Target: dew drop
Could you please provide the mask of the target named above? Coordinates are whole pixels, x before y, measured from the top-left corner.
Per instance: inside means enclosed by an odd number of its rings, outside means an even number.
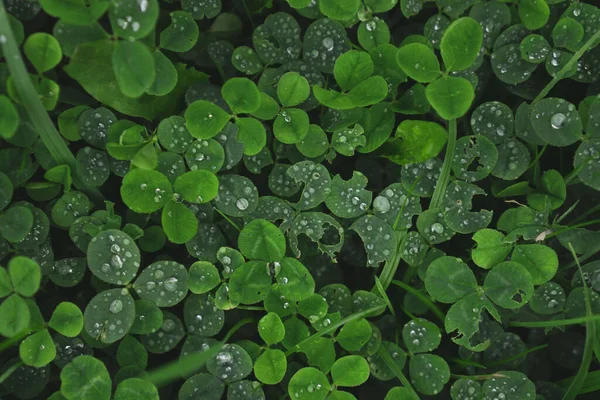
[[[110,304],[109,309],[111,313],[116,314],[123,310],[123,305],[122,301],[117,299],[118,300],[115,300]]]
[[[567,118],[564,114],[560,113],[555,113],[551,118],[551,124],[552,128],[557,129],[562,129],[564,125],[567,119]]]

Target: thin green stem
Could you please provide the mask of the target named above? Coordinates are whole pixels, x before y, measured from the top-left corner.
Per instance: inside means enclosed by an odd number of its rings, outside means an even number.
[[[239,306],[235,308],[237,309],[251,311],[265,311],[265,309],[264,307],[256,306]]]
[[[543,344],[526,350],[512,356],[487,365],[487,367],[493,367],[502,365],[526,356],[528,354],[537,351],[541,350],[548,347],[548,344]]]
[[[385,346],[380,346],[377,354],[381,357],[388,367],[400,381],[405,388],[409,393],[413,399],[419,400],[419,396],[415,391],[409,381],[398,366],[394,361],[391,356],[384,347]]]
[[[253,29],[254,31],[255,27],[255,26],[250,12],[248,8],[245,0],[242,0],[243,5],[248,18]]]
[[[384,266],[379,278],[382,286],[386,291],[389,286],[395,275],[400,263],[401,259],[403,239],[406,234],[406,231],[395,231],[397,242],[396,249],[391,260],[387,261]]]
[[[234,325],[225,336],[223,340],[215,344],[205,351],[198,352],[182,357],[177,360],[151,371],[146,379],[153,383],[156,387],[160,387],[177,380],[182,379],[187,375],[196,371],[211,358],[217,354],[235,332],[244,325],[253,322],[253,318],[245,318]]]
[[[441,322],[443,323],[445,319],[445,315],[442,311],[429,297],[425,295],[420,291],[416,289],[401,281],[393,280],[392,283],[412,294],[416,297],[420,299],[423,303],[427,305],[428,307]]]
[[[587,219],[587,217],[591,215],[596,212],[600,211],[600,204],[597,204],[597,205],[591,208],[586,211],[581,215],[574,220],[574,223],[578,223]]]
[[[39,327],[28,328],[24,330],[12,337],[0,342],[0,353],[16,344],[31,334],[41,330],[45,328],[44,326],[37,326]]]
[[[23,365],[23,362],[22,361],[18,361],[7,369],[1,376],[0,374],[0,384],[1,384],[21,366]]]
[[[485,380],[495,378],[504,378],[508,376],[498,373],[492,373],[494,374],[474,375],[467,375],[455,374],[451,374],[451,377],[455,379],[462,379],[481,380]]]
[[[395,317],[396,315],[395,311],[391,302],[388,296],[387,295],[386,291],[383,287],[379,279],[375,275],[374,280],[375,278],[376,287],[379,292],[379,293],[386,303],[392,315]]]
[[[588,49],[590,49],[593,44],[600,39],[600,28],[583,46],[582,46],[564,66],[546,86],[542,90],[533,101],[531,105],[534,105],[541,100],[544,99],[559,81],[562,80],[567,72],[572,70],[573,67],[579,60]]]
[[[578,371],[563,397],[563,400],[568,400],[575,399],[584,383],[590,367],[594,352],[594,343],[596,340],[596,323],[591,321],[586,321],[586,337],[584,350],[581,363]],[[579,260],[575,251],[570,242],[569,241],[568,246],[570,251],[579,270],[583,284],[584,292],[585,296],[586,314],[588,317],[592,315],[591,301],[590,292],[585,279]]]
[[[546,238],[549,238],[560,234],[573,229],[581,228],[592,225],[600,223],[600,219],[597,219],[593,220],[579,223],[554,232],[546,236]]]
[[[102,204],[103,196],[97,188],[87,185],[81,180],[76,168],[76,160],[52,122],[42,103],[27,71],[11,28],[3,1],[0,1],[0,29],[1,45],[14,87],[22,105],[25,109],[33,125],[52,157],[58,165],[65,164],[71,168],[74,183],[77,188],[86,192],[95,203]]]
[[[230,218],[225,214],[223,212],[216,208],[213,209],[216,211],[236,229],[241,232],[241,228]]]
[[[457,130],[457,119],[453,119],[449,121],[448,138],[448,142],[446,148],[443,165],[433,193],[429,208],[432,209],[440,207],[443,200],[446,189],[449,183],[450,173],[454,158],[456,148]]]
[[[600,315],[593,315],[589,316],[581,317],[559,320],[537,321],[510,321],[509,326],[513,327],[536,328],[549,328],[566,326],[571,325],[576,325],[585,323],[593,321],[600,321]]]
[[[367,317],[369,314],[381,311],[385,309],[387,305],[382,305],[373,307],[351,315],[331,325],[325,329],[316,332],[309,337],[301,341],[293,347],[289,349],[286,353],[286,358],[293,354],[301,350],[302,346],[317,338],[321,337],[327,334],[335,332],[338,328],[344,325],[349,322],[359,319]]]
[[[548,146],[549,145],[544,145],[541,150],[537,152],[536,156],[529,166],[528,169],[530,169],[538,163],[542,156],[545,152]]]

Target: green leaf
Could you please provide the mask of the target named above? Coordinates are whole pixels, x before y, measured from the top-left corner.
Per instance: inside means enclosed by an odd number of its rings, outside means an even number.
[[[175,192],[181,195],[185,201],[199,204],[208,202],[214,199],[218,192],[219,182],[217,177],[211,172],[204,170],[188,171],[176,179],[174,186]]]
[[[257,303],[265,299],[271,287],[272,282],[272,278],[267,272],[267,263],[259,261],[249,261],[234,271],[230,278],[229,289],[230,295],[233,300],[243,304],[252,304]]]
[[[511,257],[511,261],[515,261],[525,267],[531,275],[533,285],[539,285],[551,280],[557,272],[559,263],[557,254],[552,248],[539,244],[524,244],[516,246]]]
[[[600,159],[597,155],[600,151],[600,141],[596,140],[589,140],[581,143],[577,149],[575,154],[574,163],[575,168],[579,171],[578,176],[584,184],[597,190],[600,190],[600,179],[598,173],[600,169]],[[2,230],[0,224],[0,233]]]
[[[244,113],[249,114],[258,110],[260,106],[261,96],[256,84],[247,78],[230,78],[222,87],[221,92],[224,99],[230,107],[233,113],[237,114]]]
[[[112,63],[117,84],[124,95],[133,98],[140,97],[145,91],[151,87],[156,77],[156,70],[152,54],[145,44],[135,41],[118,41],[113,49]]]
[[[507,396],[511,395],[517,398],[534,398],[536,395],[536,388],[533,382],[528,379],[526,375],[520,372],[512,371],[498,371],[497,373],[500,377],[487,379],[483,384],[482,390],[483,398],[494,398],[501,395]]]
[[[337,216],[343,218],[353,218],[364,214],[371,204],[372,193],[365,189],[368,181],[366,176],[357,171],[354,171],[351,179],[345,181],[338,174],[334,178],[331,187],[332,191],[326,202],[327,207]]]
[[[368,51],[371,51],[379,46],[388,44],[390,41],[391,33],[387,23],[378,17],[375,17],[371,20],[361,22],[358,28],[357,35],[359,43],[362,47]]]
[[[429,102],[442,118],[448,120],[462,117],[469,110],[474,98],[474,90],[472,84],[467,80],[460,77],[444,76],[429,84],[426,89],[426,95]]]
[[[0,305],[0,330],[0,334],[6,337],[12,337],[20,333],[30,325],[30,313],[27,304],[23,298],[16,294],[14,294],[4,300]]]
[[[15,292],[26,297],[31,297],[37,292],[40,287],[41,279],[42,276],[39,264],[35,261],[26,257],[18,256],[12,258],[8,264],[8,272]]]
[[[342,348],[348,351],[357,351],[364,347],[367,342],[372,338],[372,328],[369,322],[365,319],[356,319],[345,324],[337,335],[336,340]]]
[[[249,259],[256,259],[271,262],[281,261],[285,255],[286,245],[285,238],[280,230],[274,224],[262,219],[256,219],[247,224],[242,230],[238,238],[238,245],[241,252]]]
[[[400,67],[409,77],[418,82],[424,83],[431,82],[437,79],[441,74],[440,66],[437,57],[431,48],[421,43],[412,43],[399,47],[397,54],[397,61]]]
[[[126,289],[110,289],[97,294],[88,304],[84,312],[84,327],[87,334],[93,338],[107,344],[116,342],[126,335],[134,322],[135,314],[135,308],[133,299]]]
[[[136,339],[132,336],[128,335],[120,343],[117,352],[117,360],[120,366],[123,367],[129,365],[135,365],[142,369],[147,368],[148,354],[144,346]]]
[[[188,289],[188,274],[187,270],[183,265],[173,261],[158,261],[151,264],[143,270],[136,280],[133,286],[137,294],[143,299],[152,300],[158,307],[171,307],[181,302],[186,296]]]
[[[550,9],[546,1],[547,0],[521,0],[518,6],[519,16],[523,25],[530,30],[536,30],[542,28],[546,23],[550,15]]]
[[[473,235],[473,240],[477,243],[477,247],[472,250],[471,255],[474,263],[480,267],[486,269],[491,269],[496,265],[504,261],[510,252],[512,244],[503,242],[505,237],[501,232],[491,229],[484,229],[477,232]]]
[[[336,60],[334,68],[334,75],[337,82],[344,91],[349,91],[357,85],[371,76],[374,71],[374,64],[368,53],[354,50],[352,50],[345,53]]]
[[[238,129],[238,139],[243,145],[244,155],[253,156],[259,153],[267,145],[267,136],[265,128],[261,122],[253,118],[237,118],[235,121],[235,125]]]
[[[332,138],[332,146],[338,153],[349,157],[354,155],[355,150],[365,145],[366,143],[366,138],[364,135],[364,128],[359,124],[355,124],[354,127],[343,128],[335,131]]]
[[[23,47],[24,53],[39,73],[45,72],[53,68],[60,63],[62,56],[61,48],[59,43],[53,36],[46,33],[34,33],[27,38]]]
[[[114,396],[114,400],[134,400],[138,399],[153,400],[159,400],[159,394],[157,388],[152,383],[145,379],[137,378],[130,378],[121,382],[117,387]]]
[[[477,282],[475,276],[469,267],[460,259],[453,257],[444,256],[437,259],[432,262],[427,270],[425,278],[425,286],[429,294],[438,301],[444,303],[453,303],[470,294],[476,291],[477,287]]]
[[[318,70],[325,73],[333,73],[335,62],[339,56],[351,49],[349,43],[346,30],[343,25],[334,20],[326,18],[321,18],[312,23],[307,29],[304,36],[303,47],[303,58],[306,63],[312,65]],[[327,0],[332,4],[338,2],[335,0]]]
[[[221,281],[217,268],[211,263],[204,261],[197,261],[190,266],[189,271],[189,285],[191,293],[200,294],[208,292],[217,286]]]
[[[521,55],[524,60],[531,63],[543,63],[546,59],[550,53],[551,47],[547,41],[543,36],[535,34],[529,35],[521,41],[520,46]]]
[[[288,72],[281,76],[277,85],[277,93],[280,103],[285,107],[294,107],[304,102],[310,94],[310,85],[306,78],[297,73],[292,71],[293,72]]]
[[[76,358],[63,369],[60,374],[61,384],[61,392],[68,400],[109,400],[111,396],[111,388],[112,384],[110,376],[103,362],[91,356],[83,355]]]
[[[254,366],[254,373],[257,379],[262,382],[269,385],[275,385],[282,381],[287,371],[287,359],[283,351],[276,349],[266,349],[257,359]]]
[[[282,64],[297,59],[300,54],[302,46],[302,42],[300,36],[300,26],[293,16],[284,12],[279,12],[268,15],[263,24],[257,27],[252,34],[252,40],[257,53],[265,64]]]
[[[532,276],[524,266],[514,261],[507,261],[499,264],[494,267],[486,277],[483,288],[486,294],[497,304],[502,307],[509,309],[514,309],[522,306],[527,303],[533,294],[533,283]]]
[[[290,380],[288,386],[288,391],[290,398],[301,400],[325,400],[330,389],[330,385],[326,376],[320,370],[310,367],[299,369]]]
[[[356,231],[363,242],[365,251],[367,254],[367,266],[374,268],[378,267],[380,262],[387,262],[391,260],[396,248],[396,236],[392,228],[382,219],[373,215],[365,215],[353,223],[349,229]]]
[[[299,142],[307,135],[310,123],[308,115],[305,111],[295,108],[283,108],[273,123],[273,133],[280,142],[287,144],[295,144]]]
[[[450,370],[448,365],[444,359],[438,356],[430,354],[420,354],[411,358],[409,364],[410,377],[413,384],[418,391],[426,395],[437,395],[448,382],[450,378]]]
[[[322,13],[329,18],[342,21],[352,19],[356,15],[359,10],[360,4],[360,0],[321,0],[319,3],[319,8]]]
[[[484,136],[495,144],[501,144],[509,137],[513,136],[514,128],[514,117],[511,109],[506,104],[495,101],[480,104],[471,115],[471,126],[475,134]]]
[[[107,33],[99,23],[94,22],[84,25],[78,25],[74,23],[67,22],[63,17],[54,26],[53,31],[53,35],[59,43],[63,54],[69,57],[73,55],[78,46],[84,43],[97,41],[105,39],[109,36]],[[101,2],[108,4],[105,0]]]
[[[400,123],[394,136],[398,139],[389,150],[391,150],[389,155],[385,156],[398,164],[403,165],[418,162],[424,162],[438,155],[445,146],[448,135],[445,128],[438,124],[433,122],[414,120],[405,120]],[[384,146],[384,151],[387,152]]]
[[[331,373],[333,383],[339,386],[352,387],[360,386],[368,380],[370,374],[369,365],[365,358],[357,355],[350,355],[338,359],[332,366]]]
[[[130,236],[120,230],[108,229],[97,234],[91,241],[87,250],[87,259],[89,267],[93,274],[100,279],[106,282],[119,285],[127,284],[135,277],[140,266],[140,253],[138,247]]]
[[[441,339],[441,334],[439,328],[434,324],[420,317],[419,319],[413,320],[404,325],[402,333],[403,339],[408,351],[412,353],[417,353],[430,352],[434,350],[439,346]]]
[[[2,298],[8,296],[12,291],[12,285],[8,273],[4,267],[0,267],[0,298]]]
[[[296,143],[297,150],[305,156],[310,158],[314,158],[324,154],[327,150],[329,146],[328,137],[321,127],[312,123],[309,127],[307,134],[300,142]]]
[[[161,224],[168,239],[171,243],[182,244],[188,242],[194,237],[198,229],[198,221],[193,212],[184,204],[173,201],[168,201],[164,207],[161,214]]]
[[[209,374],[203,373],[193,375],[193,376],[186,380],[180,389],[179,392],[178,398],[185,399],[192,399],[197,396],[199,398],[209,400],[217,400],[221,399],[225,388],[224,383],[218,378]],[[186,1],[193,1],[191,0],[183,0]]]
[[[314,293],[315,285],[315,281],[306,267],[300,262],[293,258],[284,258],[281,262],[281,270],[276,276],[277,284],[278,282],[280,292],[288,299],[294,301],[300,301],[309,297]]]
[[[452,22],[449,27],[445,30],[440,43],[440,48],[445,67],[447,71],[461,71],[467,69],[472,66],[479,54],[483,41],[483,30],[481,26],[475,19],[468,17],[463,17]]]
[[[251,114],[253,116],[261,120],[271,120],[275,118],[279,114],[280,108],[278,102],[270,96],[263,92],[261,92],[261,101],[259,109]]]
[[[160,50],[155,50],[152,55],[156,72],[155,73],[155,79],[151,85],[145,92],[146,94],[154,96],[165,96],[170,93],[176,88],[179,78],[177,69],[171,60],[164,55]]]
[[[32,211],[28,208],[23,206],[14,206],[0,214],[0,233],[4,239],[10,242],[15,243],[21,242],[26,238],[33,226],[34,219]]]
[[[354,107],[366,107],[381,102],[387,97],[389,90],[387,81],[382,76],[372,76],[354,86],[348,94],[349,99],[351,100]]]
[[[216,204],[218,209],[230,216],[237,217],[242,217],[255,211],[258,205],[258,191],[254,184],[248,178],[231,174],[226,176],[221,176],[219,189],[219,193],[215,199]]]
[[[256,52],[251,48],[247,46],[241,46],[236,48],[233,52],[231,61],[234,67],[247,75],[251,75],[256,74],[261,72],[263,68],[263,64],[260,58]]]
[[[120,37],[128,39],[140,39],[147,36],[154,30],[160,11],[158,0],[149,0],[145,1],[131,0],[122,0],[118,2],[112,2],[109,11],[109,18],[113,32]]]
[[[136,169],[127,173],[120,188],[121,196],[125,204],[132,210],[138,213],[151,213],[160,209],[169,201],[172,194],[172,187],[167,177],[159,172],[152,170]]]
[[[547,198],[550,202],[550,207],[552,211],[560,207],[566,199],[566,185],[564,179],[558,171],[554,170],[547,170],[542,177],[540,186],[537,190],[537,193],[532,193],[527,195],[528,204],[534,209],[541,212],[545,211]]]
[[[231,116],[218,106],[210,102],[202,100],[198,100],[190,104],[185,113],[186,125],[190,133],[195,137],[199,139],[208,139],[213,137],[223,130]]]
[[[214,307],[219,304],[210,295],[193,295],[189,296],[184,305],[184,317],[187,328],[189,332],[206,337],[214,336],[220,332],[224,325],[224,311]]]
[[[246,351],[240,346],[236,344],[225,344],[218,353],[207,362],[207,371],[216,376],[217,376],[225,382],[230,383],[238,381],[249,375],[252,371],[252,360]]]
[[[158,118],[164,118],[179,112],[183,108],[185,99],[184,93],[192,85],[206,80],[207,76],[181,63],[175,65],[178,77],[176,87],[168,95],[159,97],[155,96],[145,95],[135,99],[123,96],[118,86],[112,66],[112,55],[115,45],[113,41],[102,40],[79,45],[65,70],[69,76],[79,82],[86,91],[94,98],[119,112],[132,116],[136,116],[151,120]]]
[[[548,282],[537,287],[529,303],[529,307],[536,313],[542,315],[550,315],[559,313],[565,308],[566,296],[564,291],[560,285],[554,282]]]
[[[105,12],[108,9],[110,2],[105,0],[94,0],[87,3],[83,0],[41,0],[40,3],[45,12],[50,15],[69,23],[82,26],[91,24],[100,18]]]
[[[278,343],[282,341],[285,335],[285,328],[280,318],[276,313],[270,312],[259,320],[258,325],[258,332],[261,337],[268,346]]]
[[[533,127],[538,135],[545,141],[553,146],[562,147],[570,145],[581,139],[583,129],[581,119],[577,110],[574,105],[560,98],[548,98],[540,101],[534,106],[530,116]]]
[[[7,139],[11,138],[16,132],[19,126],[20,118],[17,110],[11,101],[7,96],[0,95],[0,137]]]
[[[83,328],[83,315],[80,309],[75,304],[68,302],[61,302],[55,309],[48,324],[50,327],[62,335],[68,337],[75,337],[79,335]]]
[[[24,364],[38,368],[43,367],[55,359],[57,353],[55,344],[47,329],[44,329],[29,336],[23,341],[20,343],[19,352],[20,357]]]
[[[183,11],[175,11],[170,14],[171,20],[171,24],[160,33],[160,44],[163,49],[178,52],[185,52],[191,50],[198,40],[199,32],[199,28],[196,22],[190,13]]]

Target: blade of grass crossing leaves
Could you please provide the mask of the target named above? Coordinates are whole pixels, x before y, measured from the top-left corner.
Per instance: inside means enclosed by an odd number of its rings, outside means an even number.
[[[536,97],[532,102],[531,105],[534,105],[541,100],[545,98],[558,82],[564,77],[567,72],[571,71],[573,67],[590,47],[600,38],[600,29],[573,55],[573,56],[544,88]]]
[[[336,323],[332,324],[327,328],[316,332],[309,337],[301,341],[292,348],[286,352],[286,356],[289,356],[294,353],[298,351],[307,343],[318,338],[330,333],[334,332],[335,330],[351,321],[366,317],[368,315],[374,312],[380,311],[387,306],[381,305],[379,306],[373,307],[351,315],[347,317],[342,319]]]
[[[457,122],[455,118],[449,121],[448,141],[444,158],[444,162],[432,196],[429,208],[432,209],[440,206],[444,197],[445,192],[448,185],[453,162],[456,148],[457,130]]]
[[[592,393],[600,390],[600,370],[597,371],[589,372],[586,377],[580,389],[579,395],[580,394]],[[560,386],[567,387],[573,382],[574,378],[575,377],[570,377],[558,382]]]
[[[419,398],[418,394],[415,391],[409,381],[403,373],[401,369],[397,366],[392,358],[388,352],[380,345],[378,352],[379,355],[394,374],[398,378],[402,384],[408,391],[411,397],[412,398],[418,400]]]
[[[427,296],[420,291],[412,287],[401,281],[393,280],[392,283],[400,287],[408,292],[412,294],[428,306],[428,307],[441,322],[443,323],[445,319],[445,315],[443,311],[437,307],[433,301]]]
[[[3,2],[0,3],[0,41],[8,68],[12,77],[14,85],[21,101],[29,116],[31,121],[54,160],[60,165],[67,164],[71,169],[75,186],[84,191],[97,203],[101,203],[103,197],[98,189],[87,185],[82,181],[77,172],[75,158],[65,143],[50,119],[39,98],[23,62],[18,46],[16,42],[8,19],[8,15]]]
[[[563,400],[568,400],[575,399],[580,392],[588,373],[593,356],[593,351],[594,343],[597,339],[596,330],[596,323],[592,321],[588,321],[586,324],[586,337],[584,350],[582,360],[578,371],[563,397]],[[577,265],[580,273],[583,285],[585,297],[586,313],[587,316],[591,316],[592,314],[590,293],[577,256],[574,249],[570,243],[567,244]]]
[[[373,277],[375,278],[376,287],[379,293],[386,303],[392,315],[395,317],[396,315],[395,311],[386,292],[377,276]]]
[[[17,370],[19,367],[23,365],[23,363],[22,361],[18,361],[11,366],[1,375],[0,376],[0,384],[2,384],[5,380],[11,376],[13,372]]]
[[[199,353],[192,353],[164,366],[151,371],[146,379],[153,383],[157,387],[163,386],[173,381],[181,379],[186,375],[198,370],[203,365],[212,357],[218,353],[220,349],[224,346],[232,335],[243,326],[254,321],[252,318],[245,318],[234,325],[227,333],[222,341],[217,343],[206,350]]]

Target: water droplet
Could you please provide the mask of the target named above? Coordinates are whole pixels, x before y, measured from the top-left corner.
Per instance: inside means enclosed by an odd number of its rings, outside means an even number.
[[[326,51],[332,51],[334,47],[334,43],[333,39],[332,39],[328,37],[324,38],[322,42],[323,46],[328,50]]]
[[[118,300],[115,300],[110,304],[109,309],[111,313],[116,314],[123,310],[123,305],[122,301],[117,299]]]
[[[172,292],[176,290],[178,281],[176,277],[172,277],[165,280],[164,285],[165,289]]]
[[[441,234],[444,232],[444,228],[442,224],[438,223],[433,223],[431,227],[432,232],[439,234]]]
[[[380,196],[376,197],[373,203],[373,206],[376,212],[385,213],[389,211],[391,207],[389,200],[384,196]]]
[[[237,200],[236,205],[239,210],[243,211],[247,209],[249,205],[249,204],[248,200],[244,198],[241,198]]]
[[[366,27],[367,31],[371,32],[375,30],[376,28],[376,22],[374,21],[370,21],[366,23]]]
[[[564,125],[567,119],[567,118],[564,114],[560,113],[555,113],[551,118],[551,124],[552,128],[557,129],[562,129]]]

